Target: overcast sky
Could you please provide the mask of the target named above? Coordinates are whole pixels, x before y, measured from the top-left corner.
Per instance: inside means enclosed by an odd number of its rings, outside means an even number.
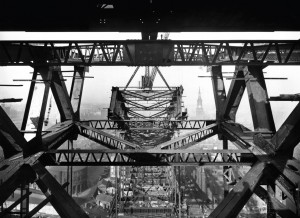
[[[198,78],[199,75],[209,75],[206,71],[206,67],[194,66],[173,66],[171,67],[160,67],[161,71],[166,79],[170,86],[178,86],[182,85],[184,89],[184,104],[191,116],[194,117],[199,87],[201,90],[204,109],[207,111],[214,111],[214,105],[211,82],[210,78]],[[117,66],[111,67],[100,67],[92,66],[89,75],[96,77],[93,79],[86,79],[83,97],[82,104],[89,103],[104,104],[108,105],[110,101],[111,91],[111,86],[125,86],[136,67]],[[0,32],[0,40],[73,40],[104,40],[141,39],[141,33],[36,33],[14,32]],[[170,39],[182,40],[235,39],[279,39],[294,40],[300,38],[300,32],[276,32],[256,33],[258,32],[238,33],[170,33]],[[265,77],[288,77],[288,80],[267,80],[267,85],[269,96],[276,96],[280,94],[291,94],[300,93],[299,78],[300,70],[300,66],[278,66],[276,67],[269,67],[265,68],[266,73]],[[29,82],[12,82],[12,79],[30,79],[32,70],[30,67],[17,66],[19,67],[0,67],[1,77],[1,84],[22,84],[25,86],[18,88],[4,87],[0,87],[0,98],[23,98],[23,103],[25,103],[28,94]],[[274,111],[285,111],[287,115],[292,110],[296,103],[292,102],[281,103],[272,102],[272,107]],[[138,72],[131,85],[137,86],[145,70],[142,66]],[[38,103],[42,95],[43,85],[39,83],[35,98]],[[248,111],[248,99],[242,101],[240,112]],[[153,86],[160,86],[164,85],[162,80],[157,76]],[[277,129],[284,120],[286,116],[276,118],[277,122]],[[224,67],[223,71],[232,71],[234,66]],[[231,81],[225,80],[226,91],[228,89]],[[70,86],[70,77],[66,82],[68,87]],[[61,67],[65,70],[72,69],[71,67]],[[38,111],[40,107],[36,107],[34,110]]]

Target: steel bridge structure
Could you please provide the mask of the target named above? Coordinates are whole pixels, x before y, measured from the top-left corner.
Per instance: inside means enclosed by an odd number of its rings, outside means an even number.
[[[20,190],[20,198],[7,207],[1,207],[0,217],[14,215],[21,217],[32,217],[49,202],[61,217],[72,218],[88,217],[87,213],[76,202],[68,192],[68,183],[61,184],[47,171],[46,166],[111,166],[130,167],[134,170],[141,170],[142,166],[160,166],[174,169],[174,181],[167,182],[180,197],[180,184],[179,179],[181,166],[223,166],[224,198],[208,217],[215,218],[236,218],[254,193],[267,204],[267,217],[300,217],[300,161],[293,156],[296,147],[300,141],[300,102],[276,131],[270,101],[300,101],[299,93],[269,97],[263,70],[268,66],[300,66],[300,40],[183,40],[157,39],[158,31],[250,31],[300,30],[299,13],[293,3],[282,4],[245,2],[243,6],[237,1],[216,4],[207,2],[200,7],[192,7],[196,4],[189,0],[187,4],[177,1],[158,4],[156,0],[144,1],[134,1],[132,8],[127,1],[110,1],[94,0],[84,4],[75,2],[73,6],[54,0],[51,7],[39,6],[35,3],[24,3],[16,4],[5,1],[3,11],[0,15],[0,30],[45,31],[96,31],[138,31],[142,33],[142,40],[6,40],[0,39],[0,67],[30,66],[33,70],[20,129],[0,106],[0,145],[4,155],[0,162],[0,205],[3,205],[16,190]],[[187,114],[182,109],[181,101],[184,87],[170,87],[159,69],[166,66],[208,66],[213,89],[216,115],[214,120],[189,120]],[[135,68],[131,79],[125,87],[113,87],[107,120],[82,120],[80,114],[81,102],[84,90],[84,82],[90,66],[127,66]],[[35,88],[38,83],[44,84],[43,98],[40,102],[39,118],[34,131],[26,129]],[[236,121],[236,114],[246,90],[254,129],[251,130]],[[158,144],[145,146],[132,139],[139,133],[147,130],[164,132],[167,136]],[[61,145],[67,141],[71,146],[79,134],[101,145],[101,149],[60,149]],[[60,114],[60,120],[54,125],[46,129],[44,123],[47,119],[47,105],[50,91]],[[29,208],[31,191],[28,186],[35,183],[46,197],[34,209]],[[223,149],[194,149],[194,145],[200,144],[205,140],[216,135],[223,145]],[[226,65],[235,65],[228,93],[225,89],[222,67]],[[249,166],[250,170],[244,176],[237,178],[232,184],[230,170],[234,166]],[[128,86],[140,67],[145,67],[145,75],[139,88]],[[67,91],[62,66],[73,66],[71,88]],[[167,86],[162,88],[153,87],[153,81],[158,74]],[[16,98],[2,98],[1,103],[14,103],[23,100]],[[127,135],[121,138],[108,132],[111,130],[118,131],[126,131]],[[171,134],[178,130],[188,130],[188,133],[175,137]],[[27,141],[23,135],[29,132],[35,134],[33,138]],[[228,140],[235,145],[236,149],[228,149]],[[174,216],[181,217],[181,212],[177,210],[172,212]],[[21,209],[15,215],[13,210],[19,204]],[[82,16],[74,15],[74,11],[82,11]],[[0,84],[0,86],[18,86],[9,84]],[[130,188],[138,190],[137,183]],[[224,6],[229,6],[228,11],[224,11]],[[60,5],[61,9],[57,10],[56,5]],[[257,4],[262,9],[257,11]],[[123,211],[131,211],[125,207]],[[240,18],[245,18],[243,23]]]
[[[127,116],[126,106],[131,105],[148,110],[135,100],[151,99],[153,96],[174,99],[174,89],[155,91],[144,96],[137,91],[113,88],[109,120],[101,120],[81,121],[79,112],[85,73],[88,67],[101,62],[109,65],[132,64],[120,60],[117,55],[124,47],[124,42],[114,42],[116,49],[112,51],[113,61],[109,62],[107,58],[101,59],[96,49],[100,42],[67,42],[68,47],[56,46],[62,42],[1,42],[0,61],[3,66],[24,64],[32,66],[34,70],[21,129],[17,128],[1,107],[1,145],[5,156],[1,163],[1,174],[0,199],[3,204],[18,186],[28,187],[28,183],[36,182],[47,197],[47,201],[51,203],[62,217],[83,217],[87,216],[62,187],[44,167],[49,165],[74,166],[82,165],[139,166],[157,166],[220,165],[225,166],[250,165],[251,169],[244,177],[240,179],[209,217],[233,217],[238,214],[252,194],[256,194],[268,203],[269,213],[277,213],[284,217],[291,216],[296,218],[299,214],[299,160],[292,158],[293,151],[300,139],[298,131],[300,123],[299,104],[276,132],[262,69],[269,64],[291,65],[299,64],[300,50],[298,41],[283,41],[245,42],[239,47],[231,47],[235,42],[211,42],[201,41],[193,42],[185,41],[179,42],[169,41],[143,41],[125,42],[147,47],[153,43],[154,48],[163,51],[166,46],[171,49],[173,59],[167,65],[179,64],[190,65],[198,64],[211,65],[211,74],[216,106],[216,120],[187,120],[183,119],[163,120],[146,117],[134,119]],[[42,131],[43,119],[39,121],[35,137],[29,141],[25,141],[24,134],[37,74],[45,85],[44,98],[41,104],[40,117],[45,117],[47,98],[51,89],[61,116],[61,122],[46,130]],[[164,142],[154,147],[146,148],[103,131],[107,129],[132,130],[146,127],[155,129],[191,129],[190,133]],[[60,145],[67,140],[75,140],[78,133],[108,148],[110,150],[60,150]],[[236,112],[246,87],[248,93],[254,130],[250,130],[235,121]],[[192,150],[187,148],[215,134],[224,142],[224,150]],[[229,63],[237,65],[228,93],[225,92],[221,65]],[[74,75],[70,94],[66,92],[66,87],[60,66],[65,64],[74,65]],[[29,217],[34,214],[25,207],[29,194],[25,192],[18,202],[22,205],[24,217]],[[274,186],[279,187],[287,198],[285,206],[274,195]],[[237,146],[237,150],[226,150],[227,139],[231,141]],[[161,102],[147,108],[160,107],[166,103]],[[107,56],[107,49],[101,48],[102,54]],[[89,55],[82,55],[88,53],[87,48],[91,43]],[[63,204],[58,203],[63,199],[69,203]],[[261,185],[268,185],[268,190],[263,189]],[[190,49],[183,49],[182,45],[188,45]],[[1,214],[10,212],[8,207]],[[175,45],[178,55],[173,52]],[[101,42],[108,45],[113,42]],[[273,60],[268,59],[271,53]],[[124,100],[122,96],[129,97]]]

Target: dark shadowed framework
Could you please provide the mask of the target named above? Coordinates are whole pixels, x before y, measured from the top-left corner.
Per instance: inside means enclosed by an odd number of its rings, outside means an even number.
[[[51,165],[106,165],[133,166],[156,165],[166,166],[179,165],[222,165],[226,171],[226,166],[239,165],[251,165],[251,170],[239,180],[209,217],[236,217],[254,192],[268,204],[268,217],[275,217],[276,213],[282,217],[299,217],[299,201],[300,161],[293,158],[293,150],[300,140],[300,107],[299,103],[276,132],[269,101],[299,101],[299,95],[283,95],[276,97],[268,97],[263,71],[264,67],[271,65],[300,65],[300,42],[280,40],[214,41],[156,40],[158,31],[233,31],[300,30],[299,14],[296,10],[295,3],[287,1],[278,5],[260,2],[259,8],[255,2],[242,2],[203,3],[200,8],[194,1],[167,1],[163,3],[154,0],[150,1],[90,1],[84,4],[77,2],[70,4],[53,1],[46,7],[35,2],[12,5],[10,1],[4,1],[4,8],[8,9],[1,13],[0,30],[55,31],[142,31],[142,40],[124,41],[0,41],[0,65],[5,66],[23,65],[31,66],[34,70],[21,129],[17,129],[1,107],[0,110],[0,139],[5,158],[0,162],[0,203],[4,203],[16,188],[22,187],[22,195],[14,204],[21,204],[21,217],[31,217],[49,201],[61,217],[88,217],[63,188],[54,178],[44,167]],[[151,127],[167,128],[196,129],[191,133],[162,143],[152,148],[146,148],[104,132],[103,129],[118,129],[127,130],[141,125],[136,120],[124,119],[128,109],[121,106],[120,93],[127,91],[116,89],[112,94],[111,115],[109,120],[81,121],[79,112],[84,80],[88,67],[94,65],[146,66],[199,65],[210,66],[216,109],[216,120],[186,120],[182,118],[163,122],[159,119],[139,121],[150,123]],[[42,76],[42,80],[45,84],[44,98],[41,104],[40,120],[37,124],[36,136],[27,142],[23,135],[25,129],[36,79],[38,74]],[[76,140],[78,134],[85,136],[110,149],[108,150],[57,150],[63,142]],[[51,90],[61,116],[61,122],[43,132],[42,125],[44,120],[48,95]],[[254,129],[253,131],[234,121],[243,94],[247,90]],[[190,146],[216,134],[223,143],[223,150],[186,150]],[[34,182],[38,185],[47,198],[34,209],[29,211],[27,198],[31,194],[26,187]],[[223,78],[221,65],[237,65],[227,94],[225,91]],[[60,66],[75,66],[71,92],[68,94]],[[284,193],[285,205],[276,198],[276,192],[278,188]],[[228,139],[237,146],[239,150],[227,150]],[[0,212],[1,216],[10,212],[12,206]],[[2,99],[3,102],[13,102],[17,99]]]

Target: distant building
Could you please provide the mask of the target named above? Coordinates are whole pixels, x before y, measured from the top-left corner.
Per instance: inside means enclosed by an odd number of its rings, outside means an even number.
[[[196,114],[196,119],[203,119],[205,116],[203,108],[201,94],[200,88],[199,86],[198,97],[197,101]]]
[[[96,197],[96,203],[99,207],[100,206],[105,209],[110,209],[113,201],[113,196],[108,195],[104,194],[98,194]]]
[[[88,173],[87,168],[86,166],[75,166],[74,168],[73,166],[72,189],[72,194],[78,194],[82,192],[87,189],[87,180],[88,178],[87,171]],[[67,182],[68,174],[67,166],[53,166],[48,168],[49,171],[61,185]]]

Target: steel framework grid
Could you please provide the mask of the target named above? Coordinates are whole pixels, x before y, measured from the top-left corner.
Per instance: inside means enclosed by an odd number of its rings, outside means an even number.
[[[299,176],[296,169],[299,169],[299,161],[292,158],[290,154],[299,141],[299,137],[296,133],[299,127],[299,104],[279,129],[276,133],[272,123],[272,117],[268,104],[260,105],[251,108],[255,131],[248,130],[240,125],[233,122],[235,117],[236,108],[239,104],[241,96],[241,91],[237,92],[232,90],[242,90],[247,87],[250,103],[250,107],[258,103],[250,99],[251,95],[264,99],[268,99],[265,86],[261,86],[258,90],[253,88],[253,84],[244,81],[240,82],[233,80],[227,97],[222,94],[222,88],[219,84],[223,82],[222,74],[218,67],[212,67],[213,84],[215,88],[215,98],[218,112],[217,116],[218,132],[220,137],[228,138],[244,149],[248,149],[258,158],[257,162],[241,181],[240,180],[223,201],[210,216],[213,217],[231,217],[236,216],[252,193],[257,193],[261,196],[262,191],[259,185],[264,184],[275,183],[285,194],[292,204],[284,206],[273,197],[264,197],[268,202],[271,201],[272,210],[283,216],[297,217],[299,203],[296,186],[299,181]],[[25,166],[28,171],[42,172],[43,170],[37,161],[40,155],[43,154],[43,150],[47,150],[53,147],[57,148],[62,141],[70,137],[66,132],[71,131],[72,135],[77,134],[79,130],[69,127],[66,129],[62,129],[62,136],[55,135],[51,132],[42,136],[38,135],[35,139],[27,143],[21,142],[13,145],[9,139],[5,147],[6,155],[5,160],[1,162],[2,168],[9,168],[10,175],[7,176],[2,185],[1,193],[10,193],[21,181],[16,180],[15,173],[22,173]],[[265,64],[254,62],[250,62],[247,66],[242,69],[238,69],[236,74],[241,76],[254,78],[264,85],[264,80],[260,65]],[[15,128],[12,122],[7,122],[12,124],[5,127],[1,124],[1,128],[10,134],[15,141],[20,141],[22,137],[15,133]],[[57,205],[54,200],[52,203],[60,213],[65,214],[66,217],[73,213],[64,205]],[[33,150],[32,145],[36,145],[36,141],[42,142],[43,147],[38,149],[40,152]],[[68,99],[60,95],[56,99],[58,103]],[[23,151],[30,158],[24,159],[19,154]],[[267,120],[257,118],[258,113],[268,118]],[[20,161],[14,162],[15,158],[14,155],[20,156]],[[61,193],[57,193],[55,199],[61,197],[65,191]],[[270,169],[274,169],[274,172],[271,176],[267,173]],[[59,89],[59,87],[52,86],[53,91]],[[23,178],[27,181],[33,181],[32,178]],[[272,179],[266,181],[266,174]],[[1,203],[7,195],[3,194]],[[61,113],[68,114],[63,109]],[[49,185],[48,180],[43,183]],[[0,115],[4,119],[5,115]],[[255,134],[258,132],[263,132],[260,134]],[[64,91],[58,91],[62,94]],[[257,65],[257,67],[250,67]],[[62,108],[66,110],[63,105]],[[288,126],[292,128],[285,128]]]

